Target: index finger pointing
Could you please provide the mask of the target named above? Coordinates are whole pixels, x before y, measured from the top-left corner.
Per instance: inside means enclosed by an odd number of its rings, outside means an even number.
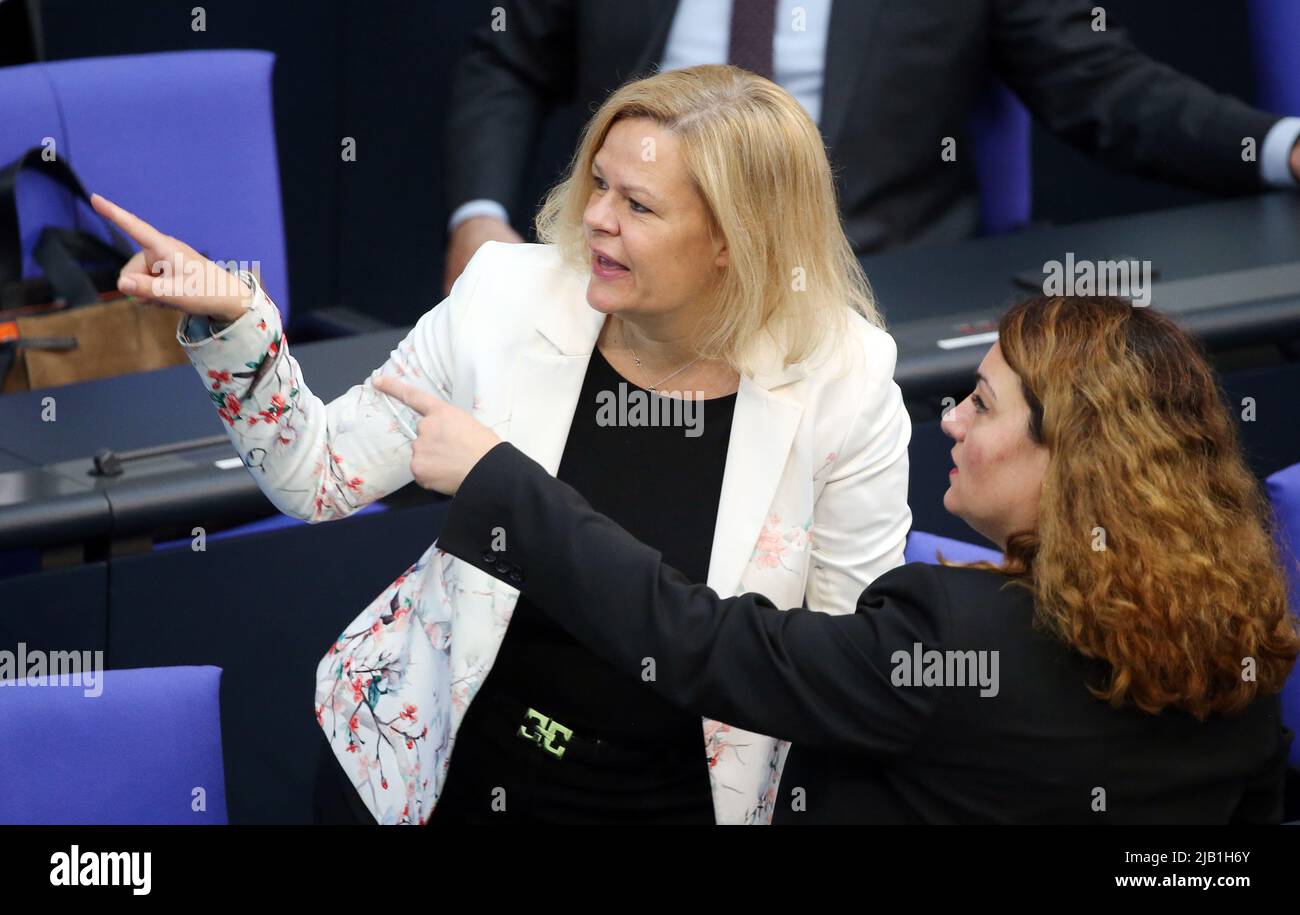
[[[430,393],[398,379],[386,376],[378,376],[371,381],[375,388],[388,395],[400,401],[421,416],[427,415],[435,410],[439,401],[437,397]]]
[[[97,213],[114,223],[136,242],[143,247],[156,246],[157,242],[164,236],[153,226],[99,194],[91,194],[91,204]]]

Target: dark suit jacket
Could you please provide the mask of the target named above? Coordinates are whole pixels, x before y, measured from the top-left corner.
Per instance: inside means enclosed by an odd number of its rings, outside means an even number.
[[[999,572],[909,564],[882,575],[861,595],[856,614],[834,616],[801,609],[779,610],[757,593],[724,599],[663,564],[659,554],[589,507],[579,494],[507,442],[492,449],[469,474],[450,509],[438,547],[517,587],[587,645],[633,677],[642,675],[647,657],[655,660],[651,687],[690,712],[793,741],[775,804],[777,823],[957,823],[984,822],[1174,823],[1277,822],[1281,818],[1285,755],[1292,735],[1282,726],[1278,696],[1259,697],[1238,717],[1213,716],[1203,723],[1177,710],[1154,715],[1112,707],[1089,694],[1084,681],[1100,672],[1092,662],[1034,628],[1032,598]],[[997,652],[996,695],[982,695],[979,686],[926,685],[924,675],[909,685],[899,677],[917,651]],[[498,553],[490,546],[503,529],[507,549]]]
[[[1242,139],[1253,136],[1258,146],[1277,119],[1218,93],[1139,53],[1115,25],[1103,33],[1091,30],[1093,0],[833,0],[828,38],[821,129],[836,174],[846,233],[859,255],[904,242],[958,240],[977,229],[978,211],[972,155],[962,153],[973,103],[993,73],[1001,77],[1050,130],[1115,167],[1215,191],[1238,192],[1260,188],[1259,162],[1242,162]],[[521,181],[534,150],[542,118],[551,108],[575,100],[592,113],[609,92],[631,77],[647,75],[662,57],[677,0],[612,3],[607,0],[516,0],[504,3],[507,29],[496,32],[484,25],[458,67],[447,124],[444,186],[450,208],[475,198],[493,198],[517,212]],[[958,138],[957,162],[943,162],[940,154],[944,137]]]

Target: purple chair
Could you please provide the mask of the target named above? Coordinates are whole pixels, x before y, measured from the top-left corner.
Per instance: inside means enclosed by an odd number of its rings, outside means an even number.
[[[1300,614],[1300,464],[1296,464],[1267,477],[1266,488],[1277,522],[1276,533],[1287,574],[1291,610]],[[1283,720],[1288,728],[1300,735],[1300,664],[1297,664],[1282,691]],[[1296,737],[1290,748],[1290,765],[1300,770],[1300,736]]]
[[[957,540],[914,530],[908,534],[904,558],[905,562],[921,562],[938,565],[937,552],[941,550],[945,559],[960,562],[972,562],[984,559],[999,564],[1004,557],[998,551]]]
[[[992,79],[978,100],[971,122],[977,182],[980,195],[981,233],[987,235],[1001,234],[1027,225],[1031,216],[1030,115],[1018,98],[1000,81]]]
[[[260,261],[265,287],[288,325],[290,310],[271,86],[274,55],[264,51],[218,50],[91,58],[0,68],[0,164],[12,161],[29,148],[49,145],[74,168],[89,191],[103,193],[215,259]],[[23,177],[17,190],[25,276],[40,274],[30,254],[42,227],[51,225],[83,227],[106,238],[97,216],[42,176]],[[145,141],[138,135],[142,105],[164,126]]]
[[[0,824],[186,824],[225,825],[227,818],[219,707],[220,667],[194,666],[101,671],[93,682],[53,683],[45,677],[0,686]],[[197,787],[203,789],[205,810],[194,810]]]
[[[1283,115],[1300,115],[1300,4],[1292,0],[1249,0],[1249,24],[1253,48],[1253,58],[1256,80],[1256,101],[1264,109]]]
[[[54,151],[74,168],[89,192],[101,192],[214,258],[260,262],[263,283],[288,326],[290,309],[271,86],[275,55],[264,51],[220,50],[79,59],[0,68],[0,163],[12,161],[29,148],[54,143]],[[40,274],[31,253],[43,226],[78,226],[109,240],[99,217],[42,175],[23,176],[17,190],[25,276]],[[229,536],[280,528],[296,522],[279,515],[220,533]],[[138,135],[142,103],[166,125],[145,143]]]

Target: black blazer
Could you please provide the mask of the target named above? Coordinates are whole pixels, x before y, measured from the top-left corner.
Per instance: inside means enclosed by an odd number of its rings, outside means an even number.
[[[1253,136],[1257,150],[1277,118],[1214,91],[1140,53],[1113,22],[1105,32],[1092,31],[1093,0],[833,0],[829,30],[820,128],[836,174],[846,234],[859,254],[906,242],[956,241],[977,229],[978,205],[972,156],[963,152],[972,107],[991,74],[999,75],[1051,131],[1114,167],[1215,191],[1241,192],[1260,188],[1259,162],[1242,162],[1242,139]],[[678,0],[612,3],[607,0],[516,0],[504,3],[506,30],[479,29],[456,71],[446,129],[444,188],[450,208],[475,198],[491,198],[518,212],[520,189],[546,112],[574,100],[591,113],[611,90],[632,77],[646,75],[661,60]],[[957,162],[941,160],[943,138],[957,138]]]
[[[775,806],[776,823],[1184,823],[1279,822],[1289,733],[1282,725],[1278,696],[1259,697],[1238,717],[1213,716],[1203,723],[1177,710],[1154,715],[1109,706],[1086,691],[1085,679],[1100,672],[1092,662],[1032,627],[1033,599],[998,572],[908,564],[882,575],[862,594],[855,614],[834,616],[804,609],[779,610],[758,593],[723,599],[663,564],[659,554],[589,507],[579,494],[507,442],[494,447],[470,473],[452,504],[437,546],[518,588],[587,645],[633,677],[642,675],[647,657],[655,660],[652,688],[690,712],[792,741]],[[924,663],[913,686],[900,678],[917,652],[997,652],[997,678],[989,655],[982,687],[925,684]],[[507,550],[496,552],[490,547],[503,529]]]

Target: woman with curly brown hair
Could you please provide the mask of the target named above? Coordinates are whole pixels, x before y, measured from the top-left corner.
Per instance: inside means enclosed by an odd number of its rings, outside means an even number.
[[[1239,712],[1259,693],[1279,692],[1297,654],[1274,542],[1265,523],[1271,509],[1240,455],[1235,428],[1197,345],[1165,316],[1119,299],[1052,298],[1027,301],[1006,314],[990,359],[1000,357],[1019,378],[1028,413],[1028,440],[1053,452],[1042,481],[1037,524],[990,537],[1007,552],[1000,570],[1033,590],[1037,621],[1085,656],[1105,661],[1110,673],[1097,695],[1119,706],[1126,701],[1151,714],[1174,706],[1202,719],[1214,712]],[[982,532],[989,490],[966,495],[968,476],[954,475],[944,506]],[[955,437],[972,438],[972,417],[955,411],[945,419]]]
[[[1055,297],[1026,301],[1007,312],[970,395],[944,418],[955,462],[944,506],[1006,551],[1002,565],[908,564],[883,575],[863,592],[854,615],[836,617],[805,610],[779,611],[761,594],[728,598],[688,581],[611,521],[590,510],[579,495],[466,415],[410,390],[394,391],[432,418],[414,450],[413,475],[425,486],[456,494],[439,547],[476,564],[493,531],[507,531],[511,561],[535,603],[620,669],[650,669],[649,686],[685,708],[794,741],[774,803],[776,822],[1276,822],[1281,816],[1285,755],[1292,736],[1281,724],[1278,693],[1300,649],[1266,503],[1240,456],[1235,429],[1197,344],[1160,313],[1111,298]]]

